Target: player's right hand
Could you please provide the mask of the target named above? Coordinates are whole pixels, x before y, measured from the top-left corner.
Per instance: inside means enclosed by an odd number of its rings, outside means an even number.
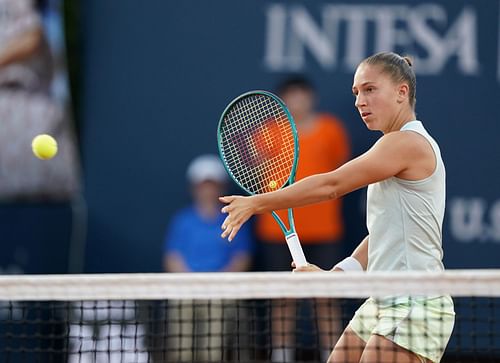
[[[222,239],[227,237],[231,242],[243,224],[254,214],[254,210],[251,197],[235,196],[225,196],[218,199],[227,205],[222,208],[222,213],[228,214],[221,227],[223,231],[221,235]]]

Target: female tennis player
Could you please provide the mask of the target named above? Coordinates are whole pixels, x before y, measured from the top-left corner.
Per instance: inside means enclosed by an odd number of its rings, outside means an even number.
[[[367,208],[367,220],[368,234],[349,257],[338,263],[332,270],[403,271],[411,270],[440,271],[444,269],[442,261],[442,224],[445,206],[445,169],[438,145],[416,118],[415,108],[416,96],[416,80],[410,58],[383,51],[361,61],[355,73],[352,89],[355,99],[355,105],[368,129],[380,131],[384,134],[367,152],[333,171],[308,177],[281,190],[249,197],[227,196],[219,198],[226,204],[221,211],[228,214],[222,225],[222,236],[233,239],[243,223],[254,214],[302,206],[338,197],[368,185]],[[449,296],[420,297],[399,296],[385,299],[368,299],[357,311],[331,353],[328,362],[439,362],[450,338],[454,323],[453,302]],[[294,271],[319,271],[318,267],[309,264]]]

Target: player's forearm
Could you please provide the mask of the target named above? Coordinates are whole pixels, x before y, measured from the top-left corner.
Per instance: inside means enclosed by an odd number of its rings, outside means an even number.
[[[366,236],[362,241],[356,248],[352,254],[351,257],[355,258],[363,267],[363,268],[366,272],[368,264],[368,250],[369,236]]]
[[[390,174],[377,174],[372,164],[376,163],[365,154],[350,161],[338,168],[330,172],[326,173],[313,175],[303,179],[283,189],[255,196],[254,213],[263,213],[275,210],[299,207],[332,199],[338,198],[348,193],[363,187],[377,181],[386,179]]]
[[[336,264],[330,271],[366,271],[368,263],[368,250],[369,236],[366,236],[362,241],[356,248],[352,254],[348,257]]]
[[[324,201],[329,199],[333,199],[341,196],[336,193],[336,184],[331,173],[324,173],[311,176],[303,179],[283,189],[273,192],[254,196],[256,213],[263,213],[283,209],[299,207]]]

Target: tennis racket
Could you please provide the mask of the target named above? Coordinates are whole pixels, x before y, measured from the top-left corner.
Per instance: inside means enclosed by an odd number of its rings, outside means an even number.
[[[218,140],[219,154],[228,173],[235,182],[247,193],[251,195],[266,193],[277,190],[293,183],[295,178],[299,151],[297,131],[293,119],[284,102],[275,95],[269,92],[260,90],[245,93],[232,100],[222,114],[218,126]],[[273,210],[272,215],[284,233],[289,250],[297,267],[306,266],[307,264],[294,224],[293,211],[290,207],[288,211],[288,227]]]

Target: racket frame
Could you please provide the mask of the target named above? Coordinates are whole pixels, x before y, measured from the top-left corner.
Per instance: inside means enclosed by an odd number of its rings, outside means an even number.
[[[222,145],[221,127],[225,117],[235,104],[242,99],[255,95],[263,95],[271,98],[278,103],[286,115],[292,129],[294,144],[294,157],[292,167],[289,178],[285,182],[279,189],[281,189],[292,184],[295,180],[295,176],[297,168],[299,156],[299,145],[297,129],[293,118],[285,104],[279,97],[272,93],[264,90],[254,90],[243,93],[232,100],[224,110],[219,120],[217,131],[218,149],[220,157],[223,162],[224,167],[234,182],[249,195],[254,195],[258,194],[249,190],[240,184],[229,168],[223,156]],[[292,207],[287,210],[289,226],[288,228],[275,211],[270,212],[285,236],[287,243],[293,258],[297,266],[303,266],[307,265],[295,228],[293,213]]]

